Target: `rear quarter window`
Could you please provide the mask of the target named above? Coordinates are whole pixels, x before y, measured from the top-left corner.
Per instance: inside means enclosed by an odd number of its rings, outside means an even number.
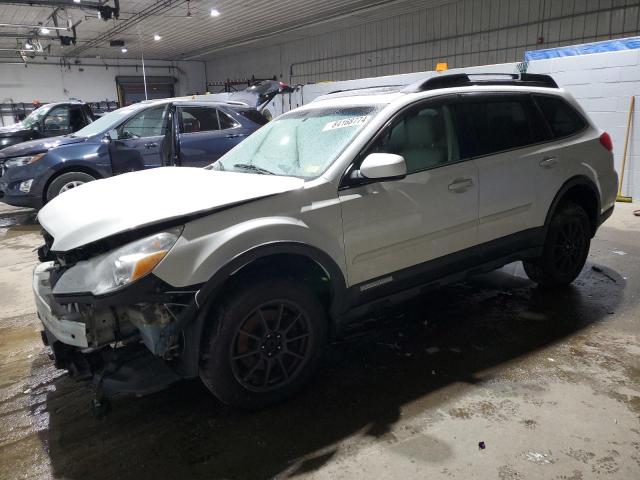
[[[246,110],[240,110],[238,111],[242,116],[259,125],[263,125],[267,124],[269,120],[259,112],[257,110],[250,109]]]
[[[571,135],[583,130],[586,126],[586,122],[582,116],[570,105],[563,99],[555,96],[539,95],[534,95],[535,100],[546,119],[553,133],[554,137],[563,137]]]

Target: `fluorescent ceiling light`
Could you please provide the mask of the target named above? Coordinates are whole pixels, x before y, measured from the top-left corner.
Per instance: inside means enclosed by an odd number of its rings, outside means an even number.
[[[29,40],[27,40],[24,45],[24,48],[28,50],[32,50],[34,48],[32,44],[31,44]]]
[[[39,29],[40,34],[47,35],[51,32],[50,31],[47,27],[43,26]]]
[[[157,41],[161,40],[162,37],[158,34],[157,33],[153,35],[155,36],[153,37],[155,41]]]
[[[129,50],[125,47],[122,47],[121,52],[123,53],[127,53],[128,51]]]
[[[217,17],[221,15],[220,11],[214,8],[212,8],[210,12],[211,17]]]
[[[73,0],[75,4],[76,3],[78,4],[81,3],[81,0]]]

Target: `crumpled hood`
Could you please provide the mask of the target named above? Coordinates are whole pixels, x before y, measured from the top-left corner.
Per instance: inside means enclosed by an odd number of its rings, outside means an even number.
[[[1,151],[1,154],[6,157],[13,157],[33,154],[49,150],[60,146],[65,145],[83,142],[87,138],[81,137],[59,136],[28,141],[7,147]]]
[[[55,239],[51,250],[62,252],[68,251],[117,234],[192,214],[202,213],[214,209],[300,188],[305,184],[300,178],[217,171],[185,167],[165,167],[129,173],[88,183],[66,192],[55,198],[39,212],[38,219],[43,228]]]

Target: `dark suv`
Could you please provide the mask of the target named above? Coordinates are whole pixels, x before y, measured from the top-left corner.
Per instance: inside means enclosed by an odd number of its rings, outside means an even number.
[[[245,106],[213,102],[202,102],[179,100],[161,100],[132,105],[107,114],[75,133],[54,138],[30,141],[0,150],[0,200],[11,205],[39,208],[60,193],[93,180],[132,171],[171,165],[203,167],[212,163],[267,121],[257,110]]]
[[[69,134],[82,129],[96,118],[88,105],[82,102],[63,102],[46,104],[34,110],[23,120],[15,124],[0,128],[0,149],[30,140]]]

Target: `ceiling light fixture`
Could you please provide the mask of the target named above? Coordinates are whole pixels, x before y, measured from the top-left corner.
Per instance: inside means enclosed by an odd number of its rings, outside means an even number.
[[[24,45],[24,48],[28,50],[32,50],[34,48],[30,41],[28,40],[27,40]]]
[[[81,0],[73,0],[74,2],[74,3],[78,4],[81,3]]]
[[[212,8],[210,12],[211,17],[217,17],[221,15],[220,11],[214,8]]]
[[[128,51],[129,50],[125,47],[124,46],[121,50],[122,53],[127,53]]]
[[[50,33],[50,29],[44,26],[42,26],[39,31],[40,34],[47,35]]]
[[[157,33],[153,35],[155,36],[153,37],[155,41],[159,41],[163,38],[158,34]]]

